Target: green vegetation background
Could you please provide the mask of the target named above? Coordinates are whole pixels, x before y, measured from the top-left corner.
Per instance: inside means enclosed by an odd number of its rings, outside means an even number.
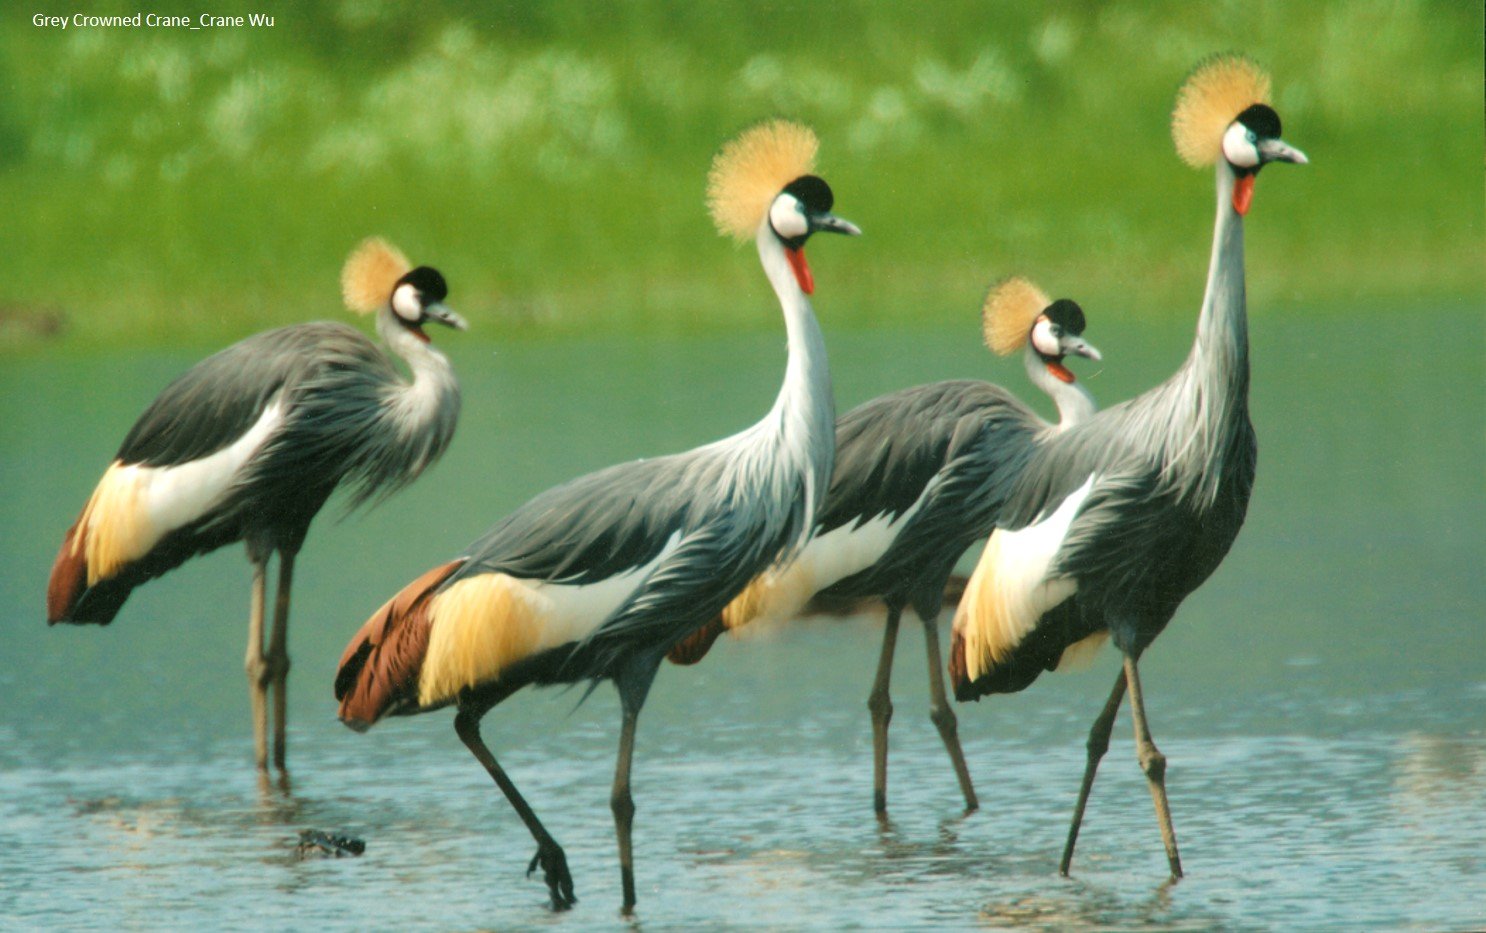
[[[836,188],[838,211],[864,227],[863,239],[811,247],[827,327],[942,325],[974,314],[988,282],[1019,270],[1104,312],[1189,315],[1200,295],[1212,210],[1211,177],[1185,168],[1171,150],[1166,122],[1175,89],[1192,64],[1213,50],[1244,49],[1272,69],[1286,137],[1314,160],[1306,169],[1272,169],[1259,180],[1250,227],[1251,301],[1256,313],[1382,311],[1486,300],[1483,241],[1483,8],[1479,0],[1160,2],[637,2],[407,3],[344,1],[241,7],[275,14],[271,30],[36,29],[30,7],[6,4],[0,29],[0,346],[13,352],[57,340],[74,347],[225,342],[269,325],[337,315],[339,263],[357,239],[378,232],[449,275],[452,301],[484,335],[504,338],[612,330],[690,331],[778,326],[752,255],[716,237],[702,205],[705,172],[716,145],[752,121],[781,114],[810,122],[822,138],[821,171]],[[169,2],[146,6],[161,13],[202,11]],[[99,4],[88,12],[136,12],[141,6]]]

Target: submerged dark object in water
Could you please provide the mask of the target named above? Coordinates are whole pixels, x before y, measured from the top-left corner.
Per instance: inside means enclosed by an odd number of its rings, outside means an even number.
[[[311,829],[301,831],[295,854],[301,859],[313,857],[327,857],[360,856],[365,850],[365,841],[349,836],[335,835]]]

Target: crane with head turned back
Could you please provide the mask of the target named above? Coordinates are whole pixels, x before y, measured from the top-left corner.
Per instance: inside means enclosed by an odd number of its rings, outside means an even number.
[[[393,246],[371,238],[350,255],[341,282],[350,309],[375,316],[378,334],[411,369],[411,382],[399,374],[388,355],[354,328],[333,321],[299,324],[254,335],[205,359],[167,386],[135,423],[74,524],[67,532],[51,573],[47,594],[48,622],[109,624],[134,588],[194,556],[244,540],[253,572],[246,668],[253,711],[257,765],[267,768],[268,693],[273,690],[273,762],[285,768],[288,609],[294,562],[312,520],[339,483],[353,486],[353,506],[384,497],[410,482],[442,455],[452,438],[460,405],[459,388],[448,359],[432,345],[423,328],[429,321],[464,330],[465,321],[442,304],[448,287],[437,269],[412,266]],[[278,552],[279,574],[272,629],[264,643],[267,562]]]
[[[982,308],[986,346],[1003,357],[1021,348],[1027,374],[1057,405],[1060,421],[1050,425],[1000,386],[973,380],[945,381],[908,388],[870,400],[842,416],[836,427],[837,460],[824,508],[798,558],[762,574],[724,610],[671,652],[675,663],[697,663],[722,632],[762,620],[777,621],[796,617],[815,599],[848,603],[880,597],[889,611],[877,673],[868,701],[874,736],[874,810],[886,811],[887,732],[892,713],[889,682],[901,611],[912,606],[923,625],[930,676],[931,715],[947,750],[968,809],[978,805],[957,735],[956,719],[945,693],[937,626],[947,582],[964,551],[989,534],[1011,480],[1031,447],[1090,417],[1095,402],[1063,362],[1069,354],[1099,360],[1100,353],[1082,337],[1086,324],[1083,308],[1070,299],[1053,300],[1025,278],[1012,277],[993,287]]]
[[[949,671],[958,700],[1022,690],[1075,646],[1110,639],[1123,656],[1122,670],[1089,735],[1086,770],[1059,869],[1067,875],[1087,798],[1124,693],[1130,694],[1138,756],[1153,798],[1173,879],[1182,873],[1164,785],[1165,760],[1151,738],[1136,664],[1173,616],[1181,602],[1217,568],[1241,529],[1253,483],[1257,448],[1248,410],[1249,373],[1243,250],[1243,218],[1249,209],[1256,175],[1268,162],[1306,163],[1306,156],[1280,139],[1280,118],[1268,104],[1269,78],[1248,59],[1222,55],[1199,64],[1179,92],[1172,128],[1177,150],[1191,166],[1216,165],[1217,217],[1209,273],[1194,345],[1184,365],[1166,382],[1130,401],[1111,407],[1036,449],[1018,475],[968,585],[954,621]]]
[[[809,300],[814,284],[802,249],[813,232],[859,233],[856,227],[832,214],[832,190],[812,170],[817,144],[814,133],[796,124],[775,121],[749,130],[720,150],[709,177],[709,204],[721,232],[753,241],[784,312],[789,351],[783,386],[765,418],[740,433],[688,452],[615,466],[546,491],[510,515],[455,559],[414,581],[374,614],[347,646],[334,686],[342,720],[359,731],[386,715],[408,715],[455,705],[455,731],[497,784],[538,844],[528,872],[542,867],[554,910],[567,909],[576,900],[564,853],[480,738],[479,722],[486,712],[524,686],[613,680],[619,695],[623,720],[611,804],[616,825],[625,911],[636,903],[630,831],[634,812],[630,774],[637,718],[662,658],[675,644],[723,608],[757,573],[798,546],[812,524],[831,474],[833,403],[824,343]]]

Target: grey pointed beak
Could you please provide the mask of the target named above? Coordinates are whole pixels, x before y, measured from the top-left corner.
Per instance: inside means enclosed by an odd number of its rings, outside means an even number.
[[[441,303],[434,303],[425,307],[424,312],[428,319],[460,331],[468,330],[468,324],[465,319]]]
[[[852,222],[828,213],[809,216],[809,220],[812,231],[838,233],[855,236],[861,235],[861,230]]]
[[[1265,162],[1278,161],[1288,162],[1294,164],[1308,164],[1308,158],[1302,151],[1287,144],[1280,138],[1262,139],[1257,146],[1262,158]]]
[[[1102,355],[1095,347],[1079,337],[1065,337],[1060,344],[1065,353],[1069,353],[1097,361],[1102,361]]]

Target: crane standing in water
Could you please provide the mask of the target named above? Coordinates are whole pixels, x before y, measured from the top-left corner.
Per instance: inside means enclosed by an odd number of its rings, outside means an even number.
[[[1253,485],[1257,448],[1248,410],[1249,370],[1242,227],[1258,172],[1268,162],[1306,163],[1305,155],[1283,142],[1278,114],[1267,103],[1270,79],[1246,58],[1223,55],[1200,64],[1179,92],[1172,130],[1178,152],[1191,166],[1216,165],[1217,215],[1208,281],[1193,348],[1184,365],[1165,383],[1128,402],[1113,406],[1034,450],[1011,491],[969,582],[954,622],[949,669],[957,700],[1022,690],[1075,646],[1111,638],[1124,659],[1112,693],[1089,733],[1086,771],[1059,870],[1067,875],[1087,798],[1125,691],[1130,693],[1138,756],[1152,795],[1173,879],[1183,875],[1164,785],[1165,760],[1150,737],[1137,666],[1140,657],[1173,616],[1180,603],[1217,568],[1240,531]]]
[[[763,574],[726,609],[670,653],[675,663],[697,663],[721,632],[762,620],[780,621],[800,614],[812,598],[848,604],[868,598],[882,598],[888,611],[880,659],[868,702],[874,737],[874,809],[886,813],[887,732],[893,710],[888,687],[902,609],[912,605],[923,627],[931,686],[931,717],[947,749],[968,810],[979,806],[958,739],[956,719],[946,695],[937,626],[946,586],[958,558],[989,533],[1015,472],[1026,459],[1029,448],[1087,419],[1095,410],[1094,400],[1063,363],[1068,354],[1099,360],[1101,355],[1082,336],[1087,323],[1082,308],[1070,299],[1053,300],[1025,278],[1013,277],[994,286],[983,305],[982,318],[986,346],[1003,356],[1022,348],[1028,378],[1054,400],[1061,419],[1047,423],[1001,387],[977,380],[951,380],[913,387],[870,400],[844,415],[837,423],[837,460],[825,507],[798,559]]]
[[[810,303],[813,280],[802,249],[813,232],[860,233],[855,226],[831,214],[833,195],[826,182],[811,173],[818,143],[812,131],[796,124],[776,122],[753,128],[721,150],[709,176],[710,207],[721,232],[755,242],[764,270],[782,305],[788,337],[788,363],[776,403],[763,419],[739,434],[684,453],[614,466],[547,491],[504,519],[460,557],[419,577],[373,615],[347,647],[335,683],[342,721],[363,730],[385,715],[415,714],[454,704],[456,732],[503,792],[539,845],[529,870],[542,866],[554,910],[566,909],[576,901],[564,853],[480,738],[483,714],[524,686],[612,680],[618,690],[623,720],[612,795],[625,911],[636,903],[631,842],[633,812],[630,773],[637,719],[660,662],[675,644],[722,609],[758,572],[799,546],[815,517],[832,471],[834,410],[824,342]]]
[[[422,327],[429,321],[464,330],[465,321],[442,304],[448,287],[437,269],[414,267],[389,243],[371,238],[354,251],[343,270],[343,295],[352,311],[376,315],[376,328],[387,345],[408,364],[414,378],[404,379],[383,350],[345,323],[315,322],[290,326],[252,336],[205,359],[171,383],[137,420],[74,525],[68,530],[53,567],[47,593],[48,622],[110,624],[134,588],[192,557],[243,540],[253,571],[246,667],[253,713],[257,765],[267,769],[268,693],[273,693],[273,763],[285,768],[288,609],[294,562],[312,519],[342,481],[354,486],[353,506],[384,497],[412,481],[445,451],[455,430],[460,404],[459,388],[448,359],[432,345]],[[267,562],[278,552],[279,576],[272,631],[264,648]]]

